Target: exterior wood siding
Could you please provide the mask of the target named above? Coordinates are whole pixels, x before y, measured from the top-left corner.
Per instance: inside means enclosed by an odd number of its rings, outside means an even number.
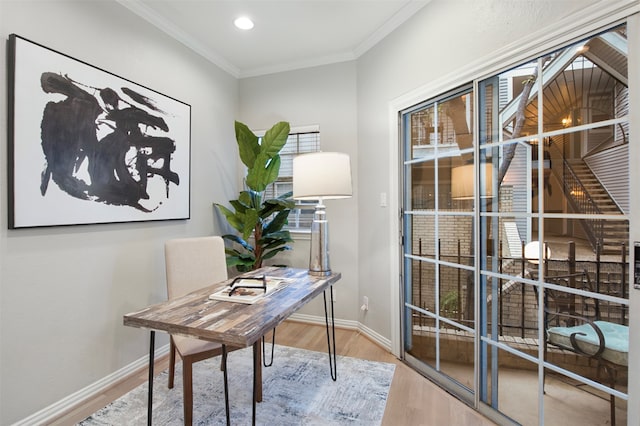
[[[629,169],[629,144],[624,144],[595,154],[584,158],[584,160],[622,211],[627,214],[629,213],[629,188],[630,184]]]

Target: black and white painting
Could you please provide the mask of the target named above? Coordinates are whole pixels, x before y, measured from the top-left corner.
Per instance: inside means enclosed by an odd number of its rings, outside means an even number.
[[[190,218],[190,106],[186,104],[106,71],[12,34],[9,42],[9,228],[180,219]]]

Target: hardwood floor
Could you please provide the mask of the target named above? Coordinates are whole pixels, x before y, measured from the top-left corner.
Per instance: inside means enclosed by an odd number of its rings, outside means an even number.
[[[337,353],[340,355],[396,364],[396,368],[391,386],[383,419],[382,426],[413,425],[460,425],[485,426],[495,424],[455,398],[404,364],[384,349],[357,331],[341,329],[336,329]],[[276,344],[318,351],[326,351],[327,345],[325,327],[292,321],[286,321],[277,328]],[[73,425],[147,380],[147,373],[145,369],[94,398],[82,404],[54,421],[51,425]],[[168,356],[157,360],[155,371],[159,373],[168,367]]]

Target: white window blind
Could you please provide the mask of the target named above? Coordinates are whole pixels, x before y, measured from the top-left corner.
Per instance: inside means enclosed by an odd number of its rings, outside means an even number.
[[[293,158],[298,155],[320,151],[320,134],[319,130],[298,131],[293,130],[290,134],[285,145],[280,153],[281,161],[280,173],[278,179],[266,189],[264,196],[266,199],[271,198],[276,198],[288,192],[292,191],[293,174]],[[296,201],[296,208],[291,211],[286,229],[293,231],[305,231],[310,229],[316,202],[310,201]]]

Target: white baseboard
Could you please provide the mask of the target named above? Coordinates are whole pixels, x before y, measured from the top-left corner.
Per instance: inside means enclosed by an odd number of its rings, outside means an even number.
[[[353,321],[336,319],[335,324],[337,327],[356,330],[363,334],[383,348],[391,352],[391,341],[373,330],[357,321]],[[325,316],[316,316],[296,313],[288,317],[292,320],[317,325],[325,325]]]
[[[11,426],[27,426],[48,424],[57,418],[63,415],[72,409],[80,405],[82,402],[94,397],[105,390],[122,380],[127,378],[141,369],[147,367],[149,362],[149,356],[147,355],[131,363],[109,375],[70,395],[18,422],[15,423]],[[169,353],[169,345],[167,344],[155,350],[155,360]]]
[[[359,323],[359,329],[361,333],[365,335],[380,346],[390,352],[392,352],[391,340],[386,338],[368,327],[364,325]]]
[[[303,314],[293,313],[289,318],[290,320],[306,323],[317,325],[324,325],[326,324],[324,316],[318,316]],[[334,324],[338,327],[353,330],[359,330],[359,322],[355,321],[336,319]]]
[[[149,359],[147,355],[82,389],[33,414],[26,418],[13,424],[12,426],[29,426],[47,424],[78,406],[83,402],[93,397],[143,368],[147,367]],[[377,344],[391,352],[391,342],[380,334],[356,321],[336,319],[334,324],[338,327],[358,331],[365,335]],[[325,317],[302,314],[292,314],[290,319],[296,321],[317,325],[325,325]],[[154,355],[156,359],[167,354],[169,350],[168,344],[156,350]]]

